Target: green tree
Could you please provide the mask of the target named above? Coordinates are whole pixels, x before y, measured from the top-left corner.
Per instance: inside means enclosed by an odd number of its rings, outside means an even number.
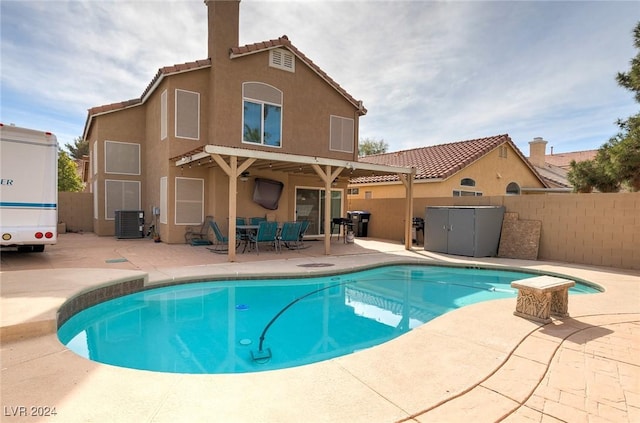
[[[70,156],[62,150],[58,152],[58,191],[72,192],[76,192],[80,191],[85,187],[78,173],[76,164]]]
[[[584,164],[572,162],[568,177],[569,181],[574,185],[574,190],[580,192],[590,192],[593,187],[603,192],[610,192],[619,190],[622,183],[632,191],[640,191],[640,112],[624,120],[618,120],[619,132],[606,143],[601,146],[595,159],[589,163]],[[636,100],[640,104],[640,21],[634,29],[634,45],[639,51],[631,61],[631,69],[625,73],[618,73],[616,79],[619,85],[633,92]]]
[[[83,156],[89,156],[89,144],[88,140],[83,140],[81,136],[74,139],[74,144],[66,143],[65,145],[66,149],[70,152],[72,159],[82,159]]]
[[[624,184],[632,191],[640,191],[640,114],[630,117],[627,121],[619,122],[621,130],[617,135],[613,137],[604,145],[599,150],[596,158],[602,166],[605,173],[620,182]]]
[[[630,117],[626,120],[618,120],[620,131],[616,136],[612,137],[604,147],[610,151],[611,157],[611,161],[607,163],[606,169],[608,173],[615,175],[623,182],[627,184],[632,191],[640,191],[640,113]],[[638,52],[634,58],[630,61],[631,67],[627,73],[619,73],[616,78],[619,85],[633,92],[637,102],[640,103],[640,20],[634,29],[634,45]]]
[[[567,178],[574,188],[574,192],[587,193],[592,192],[594,188],[602,192],[614,192],[619,190],[619,184],[605,173],[603,168],[597,159],[577,162],[575,160],[570,163],[571,169],[568,173]]]
[[[634,30],[634,45],[639,51],[637,55],[631,60],[631,68],[629,72],[624,73],[622,72],[617,74],[617,81],[619,85],[635,93],[635,100],[640,103],[640,20]]]
[[[388,144],[382,139],[378,140],[368,138],[360,140],[359,145],[359,157],[366,156],[376,154],[386,153],[388,149]]]

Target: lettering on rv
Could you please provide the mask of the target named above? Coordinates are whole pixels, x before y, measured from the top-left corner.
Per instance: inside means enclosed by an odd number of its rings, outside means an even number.
[[[0,185],[13,185],[14,180],[12,179],[0,179]]]

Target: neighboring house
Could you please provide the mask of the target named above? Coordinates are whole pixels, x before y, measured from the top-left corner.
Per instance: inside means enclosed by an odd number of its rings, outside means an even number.
[[[414,198],[462,196],[517,195],[532,189],[548,188],[544,181],[511,140],[507,134],[471,140],[418,148],[390,153],[366,156],[359,160],[371,163],[398,166],[414,166],[416,170],[413,190]],[[400,198],[403,193],[402,185],[396,175],[375,175],[352,178],[349,185],[349,198],[377,199],[382,198]]]
[[[239,0],[205,0],[208,13],[208,58],[160,69],[139,98],[89,109],[83,137],[90,145],[90,184],[94,197],[94,231],[99,235],[115,235],[114,218],[116,210],[143,210],[147,223],[152,222],[159,230],[162,240],[171,243],[183,243],[186,226],[199,225],[210,214],[234,243],[236,217],[267,216],[278,221],[310,220],[308,234],[325,237],[325,249],[328,255],[330,220],[345,214],[345,190],[349,176],[375,173],[394,174],[400,178],[411,174],[411,169],[357,163],[359,118],[367,112],[360,101],[356,100],[292,44],[286,36],[255,44],[239,46]],[[282,189],[280,196],[263,201],[273,193],[268,188]],[[407,183],[406,196],[409,209],[411,184]],[[235,257],[235,250],[229,249],[230,261]],[[266,179],[274,183],[261,183]]]
[[[593,160],[596,156],[598,150],[590,150],[553,154],[553,146],[551,149],[551,154],[547,155],[546,150],[547,141],[540,137],[537,137],[529,142],[530,150],[529,161],[545,180],[550,188],[563,189],[567,191],[572,191],[572,186],[567,177],[568,172],[570,169],[570,163],[575,160],[577,162],[588,160]]]

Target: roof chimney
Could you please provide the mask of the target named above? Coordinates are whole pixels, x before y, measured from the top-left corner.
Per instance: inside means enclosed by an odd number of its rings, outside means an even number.
[[[536,137],[531,141],[529,143],[530,147],[530,151],[529,160],[534,166],[543,167],[545,164],[546,148],[547,142],[541,137]]]
[[[229,59],[229,49],[233,47],[237,47],[239,43],[239,8],[240,0],[203,0],[208,9],[208,54],[212,61],[213,68],[220,60]]]

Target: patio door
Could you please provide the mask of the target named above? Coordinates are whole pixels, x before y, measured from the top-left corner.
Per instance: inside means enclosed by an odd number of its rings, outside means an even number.
[[[324,210],[326,198],[326,194],[324,189],[314,188],[296,188],[296,221],[309,220],[309,227],[306,233],[309,236],[324,234]],[[342,189],[331,190],[331,218],[342,216]]]

